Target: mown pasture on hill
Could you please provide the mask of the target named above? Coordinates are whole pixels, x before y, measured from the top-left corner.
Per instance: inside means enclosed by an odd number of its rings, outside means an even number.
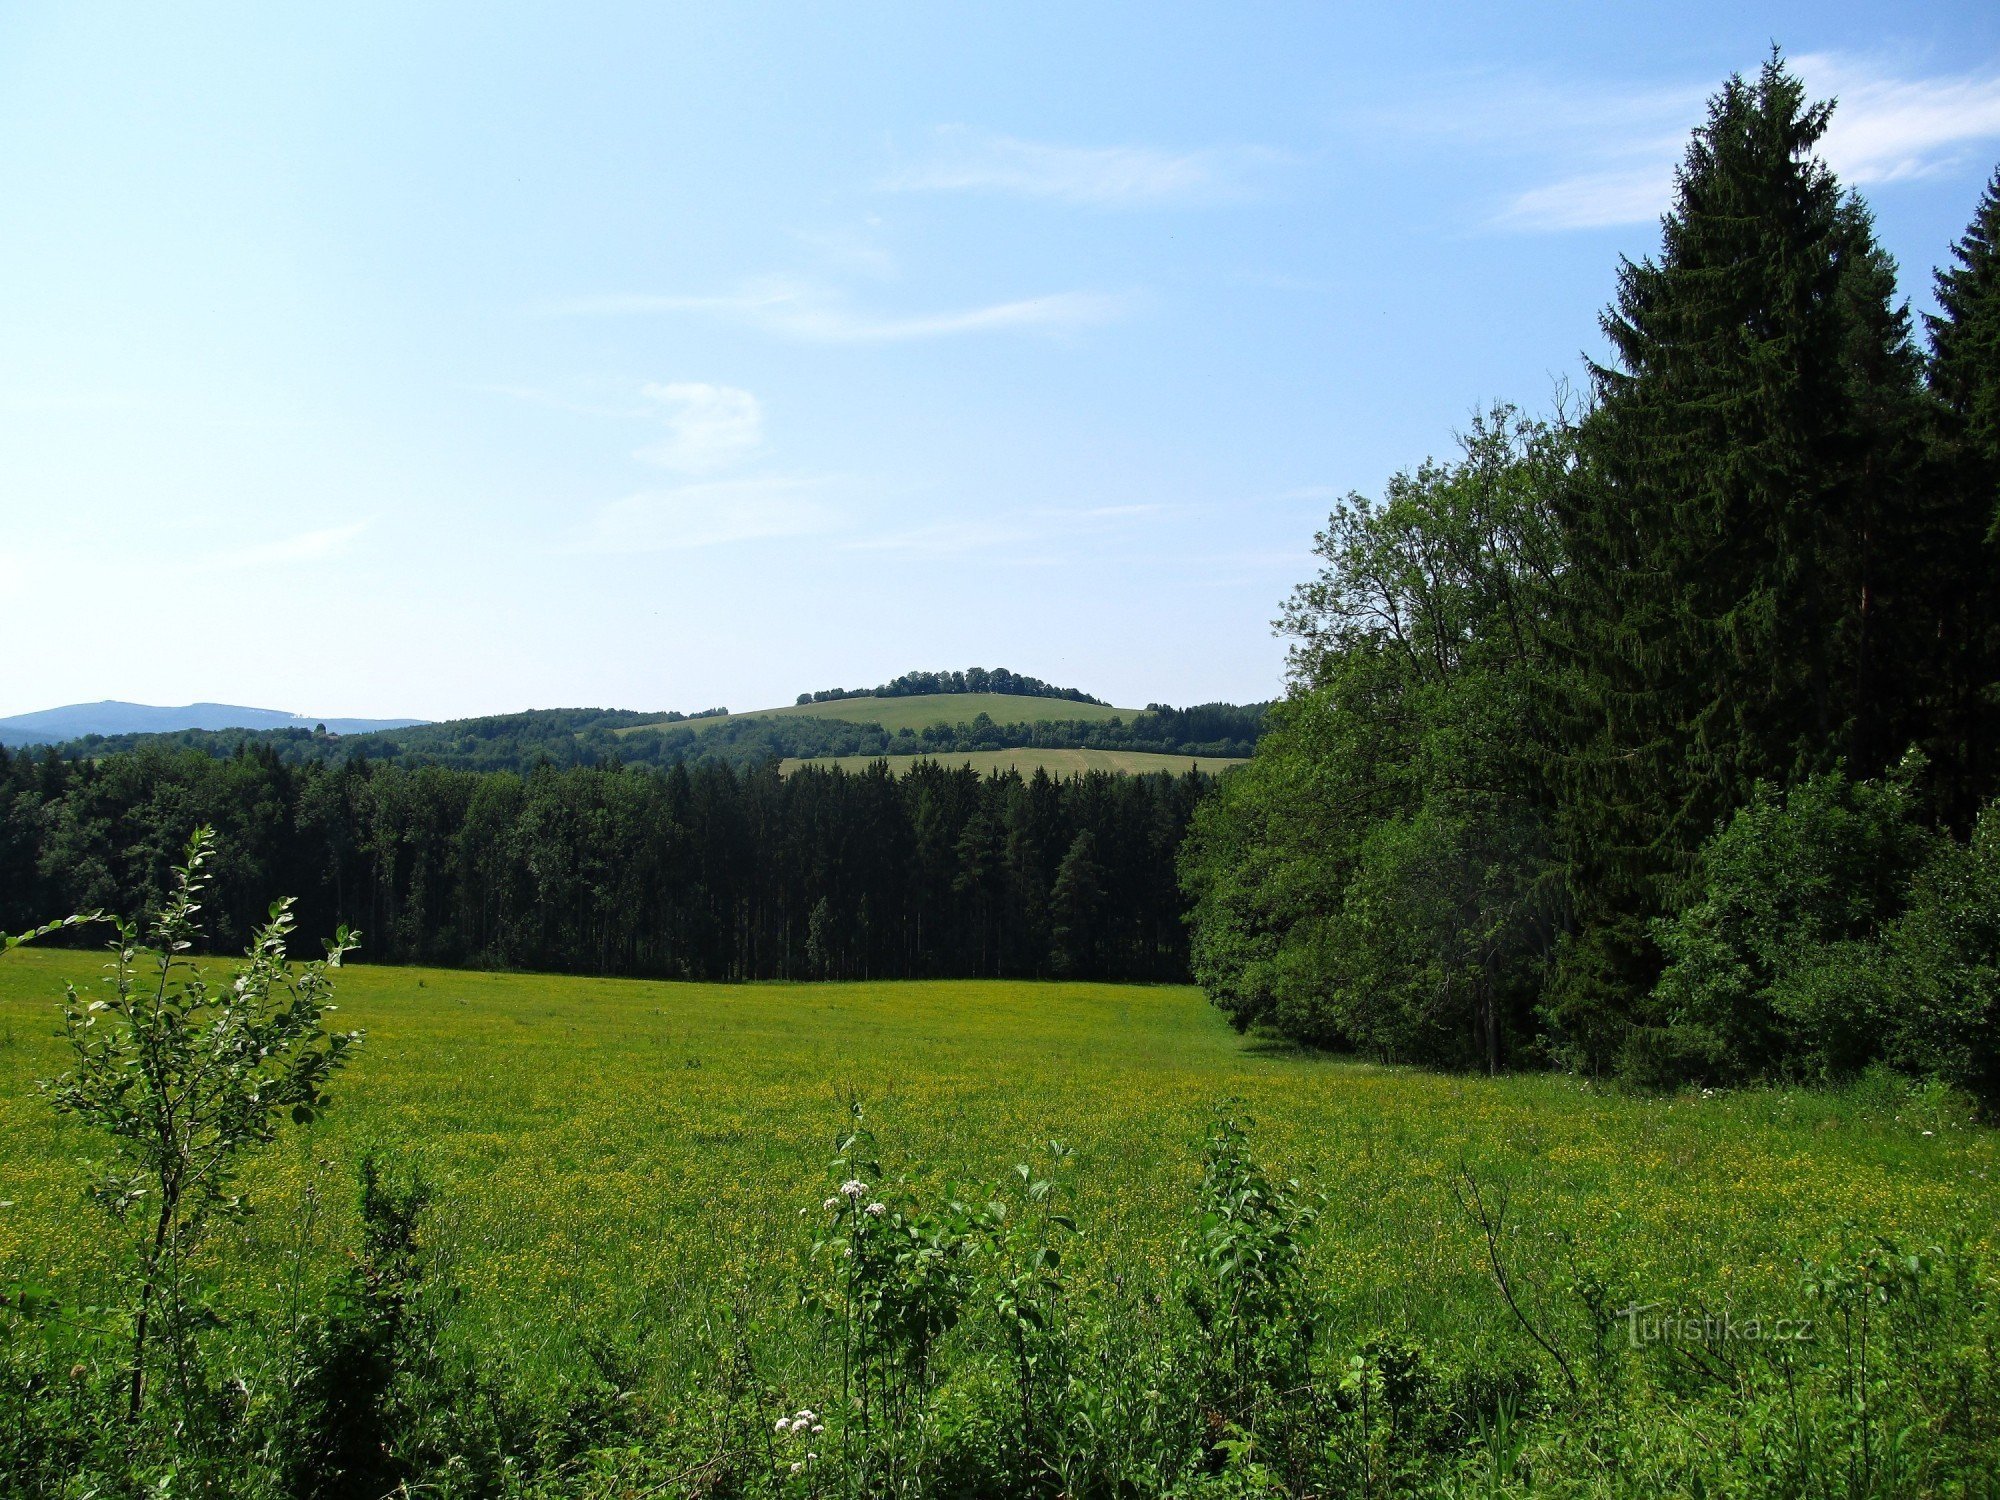
[[[1055,777],[1080,775],[1095,771],[1137,775],[1157,773],[1182,774],[1194,769],[1212,775],[1245,762],[1239,758],[1178,756],[1153,752],[1073,748],[1022,748],[997,750],[878,756],[858,755],[783,760],[780,772],[787,776],[804,767],[837,768],[852,772],[862,771],[878,760],[886,762],[895,774],[906,774],[923,761],[932,761],[948,769],[968,767],[988,775],[1016,771],[1026,778],[1039,769]]]
[[[674,1338],[746,1304],[779,1314],[796,1303],[796,1274],[849,1097],[862,1100],[890,1169],[932,1188],[995,1180],[1054,1137],[1075,1148],[1076,1267],[1086,1284],[1157,1273],[1189,1227],[1203,1137],[1218,1101],[1237,1100],[1262,1160],[1326,1199],[1313,1273],[1357,1336],[1380,1327],[1470,1348],[1519,1342],[1447,1181],[1461,1158],[1510,1186],[1528,1241],[1566,1229],[1639,1301],[1776,1313],[1799,1308],[1800,1260],[1875,1233],[1926,1245],[1968,1230],[1970,1248],[1990,1253],[2000,1221],[2000,1136],[1895,1089],[1632,1098],[1559,1077],[1458,1078],[1302,1055],[1235,1035],[1192,988],[976,981],[726,986],[358,966],[341,973],[339,1023],[368,1033],[323,1122],[291,1134],[249,1172],[254,1216],[216,1241],[217,1261],[253,1303],[300,1241],[309,1196],[317,1203],[305,1252],[332,1269],[351,1243],[354,1166],[368,1148],[418,1163],[439,1188],[435,1218],[467,1293],[466,1315],[513,1360],[557,1378],[593,1330],[653,1327],[656,1375],[709,1346]],[[66,1065],[58,1012],[62,980],[91,981],[98,963],[88,952],[24,951],[0,961],[0,1274],[107,1293],[107,1240],[76,1160],[99,1143],[57,1119],[35,1085]]]
[[[891,734],[906,728],[916,733],[934,724],[968,724],[984,713],[997,724],[1056,722],[1104,723],[1119,718],[1129,723],[1141,710],[1051,697],[990,693],[928,694],[888,697],[862,696],[740,712],[699,719],[629,725],[615,731],[624,736],[671,727],[708,728],[746,719],[800,717],[879,725]]]

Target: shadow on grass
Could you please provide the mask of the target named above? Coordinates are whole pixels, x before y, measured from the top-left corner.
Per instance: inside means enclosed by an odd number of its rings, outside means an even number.
[[[1322,1048],[1271,1033],[1257,1032],[1247,1036],[1239,1050],[1243,1056],[1293,1060],[1307,1060],[1367,1065],[1367,1060],[1355,1053]]]

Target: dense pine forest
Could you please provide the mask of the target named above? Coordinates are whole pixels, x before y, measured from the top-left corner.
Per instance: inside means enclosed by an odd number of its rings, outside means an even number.
[[[1379,500],[1349,497],[1317,539],[1322,568],[1284,607],[1291,685],[1254,762],[1201,811],[1183,868],[1196,908],[1196,975],[1236,1023],[1391,1059],[1493,1068],[1553,1063],[1653,1084],[1840,1078],[1879,1060],[1991,1092],[2000,1076],[2000,476],[2000,174],[1944,267],[1922,342],[1862,199],[1843,188],[1815,150],[1830,117],[1777,58],[1716,95],[1684,158],[1658,256],[1624,264],[1602,326],[1611,351],[1576,408],[1538,419],[1502,405],[1472,424],[1457,453],[1398,476]]]
[[[21,931],[52,911],[143,911],[159,904],[172,862],[197,824],[219,830],[206,929],[220,950],[239,949],[276,897],[296,894],[302,933],[328,938],[343,922],[362,930],[368,960],[698,979],[980,977],[1179,979],[1186,974],[1185,902],[1173,879],[1175,850],[1210,781],[1204,776],[989,777],[928,763],[899,778],[880,765],[858,774],[812,768],[782,779],[773,762],[742,772],[721,761],[655,770],[542,766],[526,774],[370,764],[289,766],[268,746],[221,758],[158,746],[89,763],[0,751],[0,930]]]

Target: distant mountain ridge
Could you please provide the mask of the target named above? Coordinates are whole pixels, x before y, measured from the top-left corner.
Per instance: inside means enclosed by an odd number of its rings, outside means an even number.
[[[384,719],[323,718],[277,710],[206,702],[179,706],[157,706],[105,699],[99,702],[68,705],[0,718],[0,743],[12,747],[37,744],[55,744],[89,735],[165,733],[181,730],[245,730],[308,729],[323,725],[329,733],[343,735],[422,726],[430,721],[412,718]]]

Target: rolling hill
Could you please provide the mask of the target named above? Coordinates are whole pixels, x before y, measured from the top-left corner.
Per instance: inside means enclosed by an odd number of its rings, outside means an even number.
[[[1129,722],[1143,710],[1049,697],[986,692],[924,694],[886,697],[856,696],[688,720],[643,722],[626,726],[615,731],[626,736],[670,728],[708,729],[749,720],[808,718],[859,724],[876,724],[892,734],[904,728],[916,732],[933,725],[972,723],[982,712],[998,724],[1062,722],[1106,723],[1116,718]]]

